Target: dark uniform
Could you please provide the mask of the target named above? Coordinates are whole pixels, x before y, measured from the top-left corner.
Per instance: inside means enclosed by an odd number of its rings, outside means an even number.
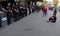
[[[15,11],[18,10],[19,11],[17,6],[15,5],[13,5],[13,9],[14,19],[15,23],[18,19],[19,21],[19,12]]]
[[[1,18],[2,20],[1,15],[0,13],[0,27],[3,27],[1,25],[2,21]],[[2,11],[2,5],[0,3],[0,11]]]
[[[11,8],[12,7],[8,6],[6,8],[8,12],[7,13],[7,24],[10,25],[11,23],[11,17],[12,13],[8,10],[11,10]]]
[[[26,16],[26,11],[25,7],[23,7],[20,9],[21,11],[20,10],[22,18]]]
[[[26,7],[23,8],[24,16],[27,16],[27,11]]]
[[[31,13],[30,6],[28,6],[29,12],[30,15]]]
[[[24,17],[23,12],[24,14],[23,9],[23,8],[24,7],[20,6],[20,11],[19,9],[20,15],[20,17],[23,18]]]
[[[19,5],[16,5],[16,10],[18,10],[17,14],[17,18],[19,21],[21,14],[20,16],[19,8],[20,10]]]

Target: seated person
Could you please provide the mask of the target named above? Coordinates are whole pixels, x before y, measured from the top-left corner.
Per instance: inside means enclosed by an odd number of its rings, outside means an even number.
[[[56,14],[52,14],[54,15],[50,17],[49,19],[50,20],[46,22],[51,22],[55,23],[57,19]]]

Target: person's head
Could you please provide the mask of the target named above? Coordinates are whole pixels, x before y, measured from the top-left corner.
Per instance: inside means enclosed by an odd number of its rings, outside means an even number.
[[[8,3],[7,6],[11,6],[11,3]]]

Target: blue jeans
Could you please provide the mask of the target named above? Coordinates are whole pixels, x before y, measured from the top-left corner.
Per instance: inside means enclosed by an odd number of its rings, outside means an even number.
[[[46,16],[47,14],[47,12],[43,12],[43,16]]]

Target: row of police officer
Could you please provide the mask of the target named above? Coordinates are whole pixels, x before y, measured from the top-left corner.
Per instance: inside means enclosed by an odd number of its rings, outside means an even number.
[[[12,16],[14,18],[14,22],[18,21],[19,20],[21,19],[19,18],[24,18],[22,17],[27,16],[27,11],[26,7],[17,3],[14,3],[12,4],[9,2],[6,7],[6,9],[3,8],[1,4],[0,5],[0,15],[3,13],[6,13],[7,17],[7,23],[9,26],[12,22],[11,21]],[[1,18],[2,20],[1,15],[0,17],[0,27],[2,27],[2,24],[1,26],[2,22]],[[2,12],[2,11],[3,11],[4,12]]]

